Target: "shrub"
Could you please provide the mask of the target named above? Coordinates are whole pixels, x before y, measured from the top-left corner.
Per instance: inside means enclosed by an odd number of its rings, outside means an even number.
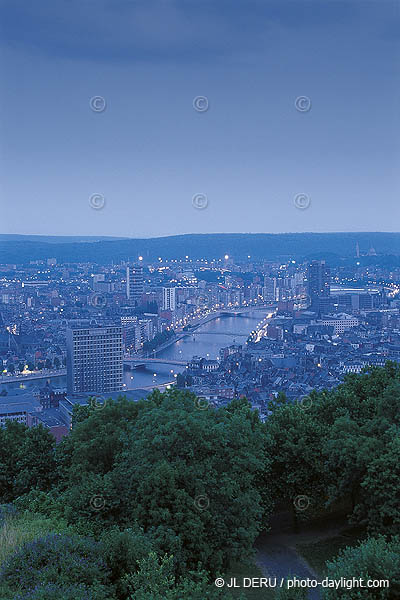
[[[45,535],[51,532],[62,533],[67,533],[69,528],[64,521],[51,519],[45,517],[41,515],[24,512],[15,514],[12,508],[6,511],[3,526],[0,526],[0,565],[22,545],[34,539]]]
[[[18,595],[14,597],[14,600],[111,600],[109,593],[102,586],[90,587],[79,585],[66,586],[55,584],[46,584],[38,586],[34,589]]]
[[[105,585],[108,581],[108,571],[102,555],[102,548],[100,544],[89,538],[85,538],[75,535],[50,534],[25,544],[5,561],[0,572],[0,576],[9,587],[17,592],[32,590],[45,584],[57,584],[61,583],[66,586],[77,584],[90,587],[96,585]]]
[[[125,577],[127,573],[133,573],[138,570],[138,565],[139,561],[147,557],[152,550],[152,546],[150,538],[144,534],[142,530],[138,529],[128,529],[121,531],[115,528],[107,531],[102,535],[101,540],[103,548],[103,555],[109,569],[111,582],[115,587],[118,597],[125,598],[128,596],[128,586]]]
[[[331,589],[326,590],[324,594],[324,600],[337,600],[341,598],[351,600],[370,596],[378,600],[395,600],[400,598],[400,538],[393,538],[390,542],[382,536],[375,538],[370,538],[353,548],[348,547],[341,551],[337,557],[332,561],[327,562],[327,578],[338,580],[342,577],[348,580],[363,578],[365,586],[368,579],[373,580],[389,580],[389,587],[375,587],[367,590],[356,587],[348,589],[344,586],[337,590]]]

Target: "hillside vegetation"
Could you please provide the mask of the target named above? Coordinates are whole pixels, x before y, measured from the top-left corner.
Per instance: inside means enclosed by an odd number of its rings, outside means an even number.
[[[133,403],[123,398],[106,402],[104,408],[84,407],[75,412],[73,432],[56,447],[50,434],[41,426],[30,430],[17,423],[8,423],[0,432],[0,500],[3,504],[0,553],[2,598],[29,600],[105,599],[132,600],[230,599],[226,588],[216,589],[214,579],[232,571],[232,567],[253,561],[253,543],[260,532],[268,528],[273,514],[282,508],[292,514],[293,530],[305,530],[312,519],[330,517],[338,510],[362,531],[360,543],[348,548],[325,566],[332,578],[365,576],[390,579],[390,588],[368,591],[362,597],[393,599],[400,597],[400,557],[399,553],[400,511],[400,367],[389,363],[385,367],[349,377],[334,391],[313,392],[306,402],[292,404],[282,395],[271,404],[269,419],[263,424],[245,399],[233,400],[226,408],[202,407],[192,393],[175,389],[152,393],[148,399]],[[326,591],[326,598],[358,598],[355,590]],[[281,590],[273,596],[290,599],[304,597],[304,590]]]

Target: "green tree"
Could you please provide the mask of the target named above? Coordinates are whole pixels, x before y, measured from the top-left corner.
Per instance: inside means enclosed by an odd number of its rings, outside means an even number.
[[[27,429],[26,426],[15,421],[7,420],[4,427],[0,427],[0,501],[6,503],[12,501],[15,496],[15,479],[18,473],[18,468],[17,463],[20,452],[23,445]]]
[[[115,524],[128,527],[136,522],[147,532],[156,530],[167,532],[170,540],[175,535],[179,541],[176,548],[180,553],[180,570],[197,569],[199,564],[204,568],[215,571],[228,565],[231,560],[239,560],[251,552],[253,542],[260,529],[263,509],[256,482],[265,464],[261,426],[257,414],[244,402],[226,410],[202,409],[194,395],[172,388],[163,394],[156,391],[144,401],[133,403],[122,400],[95,411],[76,426],[69,438],[61,443],[57,449],[63,491],[62,498],[68,518],[76,521],[89,519],[91,496],[97,495],[104,499],[101,510],[92,511],[91,520],[101,526]]]
[[[187,568],[197,568],[198,563],[213,571],[226,567],[231,560],[240,560],[251,551],[252,544],[259,530],[262,515],[261,498],[256,487],[256,480],[263,466],[263,449],[261,432],[252,426],[252,419],[256,418],[249,407],[233,407],[229,410],[200,409],[194,394],[173,389],[163,394],[155,393],[141,406],[137,419],[133,425],[113,479],[115,487],[125,489],[126,516],[132,516],[146,529],[160,524],[176,532],[185,547]]]
[[[371,532],[381,532],[394,535],[400,531],[400,431],[396,430],[391,443],[388,444],[384,452],[368,464],[367,472],[361,484],[362,496],[355,512],[356,521],[366,524]]]
[[[300,516],[305,518],[324,505],[326,499],[325,494],[326,476],[324,464],[321,459],[324,430],[322,424],[316,420],[307,405],[286,403],[283,398],[277,404],[265,425],[266,442],[266,452],[272,463],[272,472],[270,476],[276,501],[284,502],[292,512],[294,528],[297,529]],[[264,484],[269,485],[269,481],[264,479]]]
[[[41,425],[25,429],[25,435],[16,455],[14,457],[16,464],[15,489],[18,496],[28,492],[33,488],[41,490],[48,490],[55,483],[56,473],[56,464],[54,452],[55,443],[55,439],[48,430]]]

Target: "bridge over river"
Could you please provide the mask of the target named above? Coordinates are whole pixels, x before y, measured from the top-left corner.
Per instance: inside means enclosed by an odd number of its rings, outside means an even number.
[[[223,332],[203,331],[194,331],[192,332],[188,332],[188,334],[193,335],[193,337],[197,336],[198,335],[216,335],[221,336],[223,335],[237,337],[248,337],[248,334],[244,333],[232,332]]]
[[[161,364],[177,366],[186,366],[187,361],[181,361],[172,359],[164,358],[141,358],[124,358],[124,364],[131,366],[150,365]]]

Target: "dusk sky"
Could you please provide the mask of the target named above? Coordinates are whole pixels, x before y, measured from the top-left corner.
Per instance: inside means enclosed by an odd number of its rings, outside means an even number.
[[[1,156],[1,233],[146,237],[182,233],[251,232],[400,231],[400,1],[375,1],[162,0],[0,0],[2,89],[0,94]],[[193,105],[195,97],[207,97],[209,110],[199,112]],[[208,204],[204,209],[192,206],[195,194],[205,194]],[[94,193],[105,197],[104,207],[92,208],[89,199]],[[294,198],[305,193],[307,208],[296,207]],[[105,99],[104,111],[92,110],[102,105],[90,100],[97,96]]]

